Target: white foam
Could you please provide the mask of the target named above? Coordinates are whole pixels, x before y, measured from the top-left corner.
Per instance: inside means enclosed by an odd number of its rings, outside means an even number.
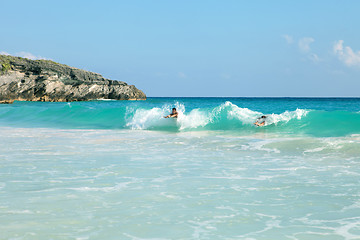
[[[136,110],[133,116],[129,119],[127,124],[125,125],[135,130],[148,129],[152,127],[156,127],[167,126],[176,124],[176,122],[170,121],[168,120],[170,119],[164,119],[164,116],[168,115],[173,107],[173,106],[169,105],[165,105],[161,108],[155,107],[156,108],[148,109],[140,109],[142,108],[136,109]],[[181,104],[177,103],[175,105],[179,114],[179,118],[182,118],[183,113],[185,110],[185,106]]]
[[[162,127],[171,126],[176,127],[180,130],[195,129],[200,127],[204,127],[209,124],[215,124],[223,122],[226,126],[226,121],[236,120],[243,125],[252,125],[260,116],[265,115],[264,113],[253,111],[247,108],[242,108],[228,101],[212,109],[203,109],[199,108],[191,110],[189,113],[186,113],[184,105],[177,102],[173,105],[165,105],[161,107],[157,107],[150,109],[138,109],[134,110],[130,109],[127,110],[129,117],[126,125],[132,129],[149,129],[155,127]],[[293,119],[300,119],[308,113],[308,110],[299,109],[289,112],[289,111],[279,114],[271,114],[267,115],[266,125],[276,124],[280,122],[287,122]],[[178,114],[177,121],[171,121],[162,117],[168,115],[173,107],[177,108]]]
[[[278,114],[274,114],[274,113],[267,116],[267,120],[265,125],[275,124],[275,125],[279,123],[280,122],[285,122],[285,123],[295,118],[299,120],[303,117],[307,115],[309,111],[307,110],[301,109],[297,109],[294,111],[285,111],[284,113]]]
[[[146,129],[151,123],[156,121],[161,120],[162,110],[159,108],[153,108],[149,110],[139,109],[137,109],[132,120],[128,123],[127,122],[127,126],[130,126],[132,130],[133,129]]]
[[[207,114],[203,112],[202,112],[198,109],[194,109],[187,115],[186,115],[181,112],[179,113],[178,120],[178,125],[180,126],[180,130],[187,129],[202,127],[206,126],[211,120]]]
[[[320,152],[324,150],[326,148],[324,147],[319,147],[317,148],[306,150],[305,149],[304,153],[309,153]]]
[[[215,109],[215,112],[220,112],[224,109],[229,108],[227,114],[227,118],[230,119],[237,119],[244,123],[251,124],[254,122],[259,115],[262,115],[262,113],[260,112],[253,111],[247,108],[243,108],[239,107],[236,105],[231,103],[231,102],[228,101],[219,107]]]
[[[130,182],[126,182],[124,183],[119,183],[114,186],[110,187],[83,187],[73,188],[69,188],[67,189],[83,192],[99,192],[97,191],[106,192],[115,192],[126,188],[129,183],[130,185]]]

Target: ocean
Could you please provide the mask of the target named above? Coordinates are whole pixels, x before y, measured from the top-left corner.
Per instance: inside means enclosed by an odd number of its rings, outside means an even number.
[[[0,239],[132,239],[243,239],[247,240],[292,239],[317,240],[360,239],[360,98],[149,98],[145,101],[99,101],[60,103],[38,102],[18,102],[0,107]],[[259,128],[253,124],[262,114],[267,116],[265,126]],[[165,119],[173,107],[177,108],[179,115],[178,119]]]

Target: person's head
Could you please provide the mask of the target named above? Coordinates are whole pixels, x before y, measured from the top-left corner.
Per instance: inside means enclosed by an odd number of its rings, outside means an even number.
[[[263,116],[260,117],[264,119],[267,117],[263,115]]]
[[[172,113],[176,113],[176,108],[173,108],[172,111]]]

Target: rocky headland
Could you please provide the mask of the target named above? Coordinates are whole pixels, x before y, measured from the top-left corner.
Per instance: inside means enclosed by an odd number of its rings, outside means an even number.
[[[32,60],[25,58],[17,57],[6,55],[0,55],[0,103],[11,103],[16,100],[21,101],[44,101],[57,102],[86,101],[100,99],[129,100],[146,100],[146,95],[134,86],[121,81],[106,79],[99,74],[79,69],[62,64],[57,63],[50,60]]]

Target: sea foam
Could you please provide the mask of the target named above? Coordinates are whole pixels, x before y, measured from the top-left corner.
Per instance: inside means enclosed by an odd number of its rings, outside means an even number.
[[[186,113],[185,105],[178,103],[178,102],[174,104],[179,114],[176,122],[171,119],[164,119],[163,116],[167,115],[171,110],[172,106],[166,105],[149,109],[140,108],[135,110],[135,112],[128,120],[126,125],[132,129],[161,129],[162,127],[166,128],[171,126],[181,131],[184,130],[215,129],[220,130],[232,129],[243,126],[251,126],[260,117],[266,114],[246,108],[242,108],[228,101],[214,108],[196,108]],[[306,116],[309,111],[302,109],[298,109],[294,111],[286,111],[280,114],[274,114],[274,113],[267,115],[266,126],[273,124],[277,124],[281,122],[285,123],[293,119],[298,119],[299,121],[302,117]]]

